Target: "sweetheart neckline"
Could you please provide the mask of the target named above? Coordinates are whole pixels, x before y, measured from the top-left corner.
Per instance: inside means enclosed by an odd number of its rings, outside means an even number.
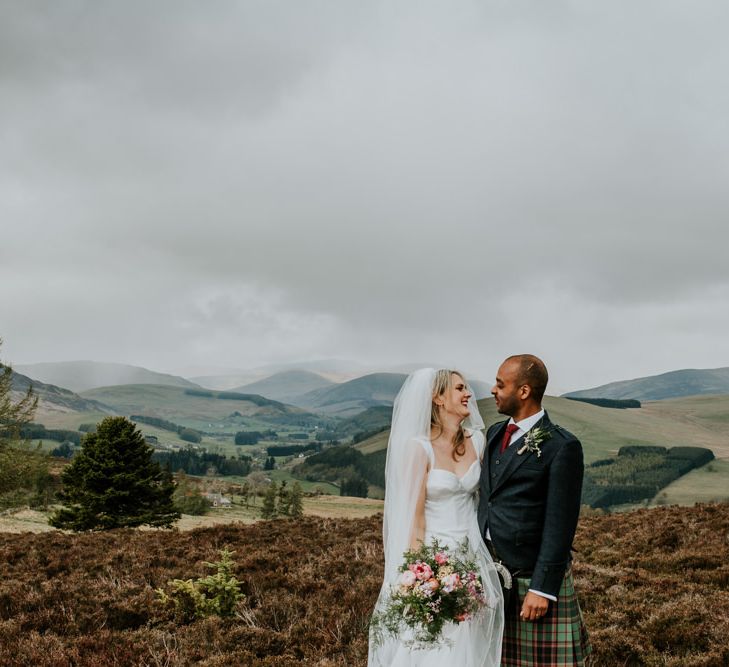
[[[477,462],[479,462],[479,458],[476,458],[469,467],[463,475],[459,476],[454,472],[446,469],[438,468],[431,468],[430,472],[441,471],[453,475],[457,480],[461,481],[470,471]]]

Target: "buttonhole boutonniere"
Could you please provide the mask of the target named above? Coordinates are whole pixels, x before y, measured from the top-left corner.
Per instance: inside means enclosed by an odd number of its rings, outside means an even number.
[[[541,427],[535,427],[528,432],[524,439],[524,443],[521,448],[517,451],[517,455],[521,455],[527,452],[532,452],[536,453],[537,457],[541,457],[542,452],[540,446],[543,442],[551,437],[551,432],[548,430]]]

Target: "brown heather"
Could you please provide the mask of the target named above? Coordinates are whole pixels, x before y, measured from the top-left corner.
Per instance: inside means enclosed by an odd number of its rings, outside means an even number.
[[[381,566],[380,518],[332,520],[310,518],[244,525],[239,524],[182,532],[120,530],[93,534],[0,534],[0,666],[80,667],[204,665],[210,667],[233,665],[362,665],[366,664],[368,616],[380,586]],[[671,507],[581,519],[574,572],[586,620],[592,638],[596,665],[640,665],[702,667],[729,665],[729,505],[703,505],[692,508]],[[156,602],[154,590],[174,578],[196,578],[209,573],[203,561],[215,561],[224,545],[236,551],[236,574],[248,599],[237,619],[210,618],[181,626]]]

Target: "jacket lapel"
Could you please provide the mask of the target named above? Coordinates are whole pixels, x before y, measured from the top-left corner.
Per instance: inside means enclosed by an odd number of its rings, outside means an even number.
[[[500,443],[502,439],[508,420],[501,424],[499,428],[495,430],[493,435],[486,443],[483,461],[482,464],[482,473],[485,478],[485,484],[487,493],[490,494],[492,490],[491,487],[491,457],[495,443]]]
[[[505,464],[501,474],[496,481],[490,493],[492,493],[502,486],[515,471],[532,455],[525,452],[522,456],[517,454],[518,449],[523,446],[523,441],[526,436],[526,434],[510,445],[508,453],[509,457]],[[532,427],[532,429],[541,428],[548,428],[551,424],[545,411],[543,418]]]

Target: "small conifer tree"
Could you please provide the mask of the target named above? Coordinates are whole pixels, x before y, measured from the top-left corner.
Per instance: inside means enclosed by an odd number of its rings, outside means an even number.
[[[303,493],[302,488],[298,481],[293,484],[290,496],[289,516],[297,518],[303,516]]]
[[[62,475],[64,507],[51,517],[49,523],[56,527],[77,530],[98,530],[145,525],[169,528],[180,516],[173,503],[174,482],[170,473],[162,470],[157,462],[152,460],[153,450],[133,423],[124,417],[106,417],[98,426],[96,431],[85,436],[80,450]]]
[[[264,496],[262,507],[261,515],[264,520],[268,520],[276,518],[277,514],[276,504],[277,492],[277,484],[272,480]]]
[[[290,491],[287,487],[286,480],[283,480],[280,488],[278,494],[278,514],[284,516],[288,516],[290,509]]]

